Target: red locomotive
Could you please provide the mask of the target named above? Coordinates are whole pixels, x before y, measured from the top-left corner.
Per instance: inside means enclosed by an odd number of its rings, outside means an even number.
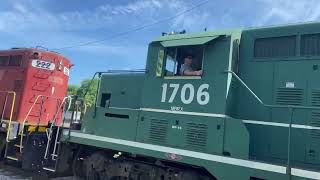
[[[55,52],[33,48],[15,49],[0,51],[0,116],[1,120],[0,133],[0,152],[8,159],[21,162],[23,168],[28,169],[39,169],[43,164],[52,162],[50,160],[55,161],[55,155],[57,152],[57,147],[60,131],[65,104],[67,100],[66,94],[69,76],[69,72],[72,65],[67,58]]]
[[[13,49],[11,50],[0,51],[0,107],[2,107],[2,120],[8,120],[10,119],[13,96],[13,93],[6,93],[9,92],[15,92],[16,94],[12,119],[21,123],[25,120],[28,125],[41,125],[45,126],[54,119],[57,109],[66,95],[70,67],[72,66],[68,59],[57,53],[36,49]],[[56,120],[57,125],[61,123],[61,115],[62,111],[59,111]]]

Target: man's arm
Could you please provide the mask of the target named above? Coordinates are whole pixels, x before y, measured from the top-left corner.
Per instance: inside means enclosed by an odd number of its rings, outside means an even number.
[[[196,71],[189,70],[185,70],[184,72],[183,70],[183,75],[190,76],[200,76],[204,73],[203,72],[202,70]]]

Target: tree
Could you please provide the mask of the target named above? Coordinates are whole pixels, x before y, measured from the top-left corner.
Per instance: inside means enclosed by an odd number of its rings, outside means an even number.
[[[96,96],[97,88],[98,88],[98,84],[99,80],[98,79],[94,79],[92,82],[91,79],[86,79],[88,80],[84,80],[81,82],[81,86],[77,89],[77,95],[82,99],[85,94],[84,100],[87,105],[90,106],[94,105]],[[87,94],[86,92],[87,90]]]
[[[68,85],[67,92],[67,96],[73,95],[77,95],[77,91],[79,88],[79,86],[75,85]]]
[[[69,85],[67,89],[67,94],[68,96],[77,95],[78,97],[78,98],[82,99],[84,98],[85,103],[89,106],[95,105],[94,104],[97,90],[98,86],[98,79],[94,79],[91,83],[91,79],[87,79],[82,81],[80,87],[76,85]],[[85,94],[85,92],[87,96],[83,97]],[[87,91],[89,92],[86,93],[86,91]]]

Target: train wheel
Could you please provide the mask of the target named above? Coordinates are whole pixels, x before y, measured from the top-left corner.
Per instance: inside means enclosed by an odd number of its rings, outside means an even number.
[[[84,169],[85,171],[84,167],[84,164],[83,159],[82,161],[79,157],[80,151],[81,153],[81,149],[80,147],[74,158],[72,166],[72,171],[74,176],[79,177],[83,177],[85,176]]]
[[[191,170],[189,172],[188,170],[184,172],[181,178],[183,180],[202,180],[204,179],[200,178],[200,176],[195,173],[195,172]]]
[[[108,180],[110,179],[106,170],[106,166],[107,160],[103,153],[94,153],[86,159],[85,165],[86,167],[86,179],[89,180]]]

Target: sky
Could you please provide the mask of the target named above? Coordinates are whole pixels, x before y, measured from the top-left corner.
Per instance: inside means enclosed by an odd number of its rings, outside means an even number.
[[[14,47],[32,47],[41,46],[58,52],[69,58],[75,66],[71,69],[70,78],[70,84],[80,84],[82,80],[91,78],[95,71],[131,69],[143,69],[145,66],[148,43],[160,36],[162,32],[182,31],[193,32],[203,31],[206,27],[208,30],[257,27],[293,23],[320,21],[320,5],[319,0],[210,0],[204,5],[170,20],[150,26],[139,31],[132,32],[121,36],[114,36],[120,33],[129,31],[145,25],[151,24],[165,18],[172,17],[193,7],[205,0],[1,0],[0,11],[0,49],[8,49]],[[102,40],[96,43],[91,43],[84,46],[77,46],[84,43]]]

